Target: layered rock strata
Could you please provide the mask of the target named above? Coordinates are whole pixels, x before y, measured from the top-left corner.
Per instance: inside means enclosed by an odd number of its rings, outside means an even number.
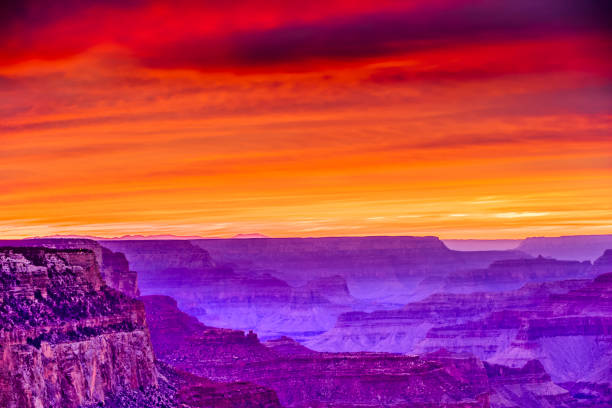
[[[108,287],[102,279],[94,251],[79,249],[16,248],[2,247],[0,254],[0,406],[12,408],[77,407],[83,404],[100,402],[122,389],[137,389],[157,386],[157,373],[142,304]]]
[[[73,238],[35,238],[37,239],[17,240],[0,240],[0,246],[27,247],[43,247],[59,249],[86,249],[92,251],[95,255],[96,261],[99,266],[101,276],[107,285],[131,297],[135,297],[139,296],[139,292],[137,280],[137,273],[130,269],[126,258],[122,253],[114,252],[102,246],[95,241],[89,239]]]
[[[443,293],[434,294],[421,301],[409,303],[401,309],[376,311],[368,313],[360,312],[345,313],[339,316],[334,328],[305,342],[307,346],[320,351],[383,351],[407,353],[414,352],[417,345],[426,338],[429,331],[436,327],[460,324],[486,317],[494,311],[507,310],[527,310],[537,307],[552,294],[563,293],[582,287],[590,280],[569,280],[567,281],[525,284],[521,289],[505,292]],[[446,347],[442,340],[439,346]]]
[[[221,381],[246,381],[275,390],[284,407],[324,406],[345,407],[373,407],[383,405],[393,407],[488,407],[488,382],[483,365],[476,358],[468,356],[432,355],[423,357],[381,353],[319,353],[308,349],[287,338],[262,344],[255,334],[208,327],[187,316],[176,308],[176,304],[168,297],[143,297],[154,344],[160,359],[180,369]]]
[[[525,254],[517,251],[481,251],[469,252],[451,251],[436,237],[377,237],[300,238],[269,238],[230,240],[216,239],[194,240],[193,243],[205,249],[216,261],[235,264],[239,269],[250,270],[272,270],[274,275],[294,286],[304,285],[308,280],[336,275],[340,275],[346,279],[352,294],[360,298],[368,298],[393,294],[403,294],[426,276],[444,276],[453,270],[484,268],[496,260],[529,257]]]
[[[433,277],[440,279],[457,270],[488,266],[493,261],[506,258],[518,258],[528,256],[515,251],[488,251],[467,253],[450,250],[436,237],[361,237],[357,238],[205,240],[181,241],[100,241],[103,245],[125,254],[132,268],[138,272],[142,294],[163,294],[175,298],[181,308],[209,325],[244,330],[253,330],[266,339],[286,335],[302,341],[332,328],[340,314],[346,312],[394,308],[406,303],[409,299],[425,297],[439,287],[438,283],[422,286],[422,282]]]

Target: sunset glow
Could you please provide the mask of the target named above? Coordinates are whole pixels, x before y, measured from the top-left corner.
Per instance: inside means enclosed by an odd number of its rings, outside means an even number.
[[[6,9],[0,20],[0,236],[7,238],[61,234],[78,234],[111,237],[126,234],[164,234],[220,236],[257,232],[271,236],[436,235],[445,238],[493,238],[612,233],[612,71],[607,2],[589,1],[333,1],[301,3],[251,0],[231,2],[128,0],[46,2],[28,0]]]

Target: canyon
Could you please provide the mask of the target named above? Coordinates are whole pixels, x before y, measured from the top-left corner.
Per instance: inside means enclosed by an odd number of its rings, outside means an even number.
[[[262,344],[255,333],[208,327],[178,309],[175,300],[164,296],[144,296],[144,300],[153,345],[161,360],[176,367],[219,381],[249,381],[275,390],[282,405],[286,407],[327,406],[402,406],[427,407],[443,399],[445,407],[488,407],[488,383],[484,367],[478,359],[468,355],[431,354],[422,357],[383,353],[321,353],[305,348],[286,336]]]
[[[353,311],[367,311],[396,308],[414,299],[420,299],[437,290],[437,283],[432,285],[427,281],[441,280],[456,270],[483,268],[498,260],[530,258],[527,254],[515,251],[480,251],[472,252],[450,251],[437,237],[372,237],[346,238],[279,239],[264,238],[248,239],[209,239],[186,241],[128,241],[100,241],[103,245],[114,251],[123,253],[139,276],[139,284],[142,294],[163,294],[177,299],[180,308],[193,315],[208,325],[255,331],[264,339],[286,335],[303,341],[331,329],[341,313]]]
[[[276,239],[258,238],[187,240],[101,240],[48,238],[0,241],[0,283],[3,287],[0,308],[0,405],[12,408],[57,406],[78,408],[109,407],[227,408],[328,407],[522,407],[602,407],[612,405],[612,250],[603,250],[593,260],[560,260],[523,250],[451,251],[436,237],[365,237],[359,238]]]

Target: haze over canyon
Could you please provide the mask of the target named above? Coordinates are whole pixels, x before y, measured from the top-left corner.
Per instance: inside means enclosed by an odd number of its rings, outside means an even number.
[[[68,407],[246,407],[603,407],[612,404],[612,236],[584,236],[526,239],[514,250],[452,251],[436,237],[424,237],[381,237],[297,238],[92,240],[81,238],[42,238],[0,241],[1,327],[0,403],[9,408]],[[570,241],[575,251],[592,249],[594,241],[610,247],[593,259],[560,260],[538,253],[563,248]]]

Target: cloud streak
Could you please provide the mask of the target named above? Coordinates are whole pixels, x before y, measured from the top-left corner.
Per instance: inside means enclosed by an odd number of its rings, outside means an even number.
[[[256,231],[270,235],[414,234],[453,237],[522,237],[534,231],[552,234],[602,232],[612,224],[610,110],[612,106],[609,14],[610,2],[590,0],[480,1],[315,0],[299,4],[280,0],[202,1],[191,0],[61,1],[26,0],[10,2],[0,17],[0,142],[1,234],[8,236],[39,235],[75,231],[116,235],[152,232],[194,235],[211,231],[221,236]]]

